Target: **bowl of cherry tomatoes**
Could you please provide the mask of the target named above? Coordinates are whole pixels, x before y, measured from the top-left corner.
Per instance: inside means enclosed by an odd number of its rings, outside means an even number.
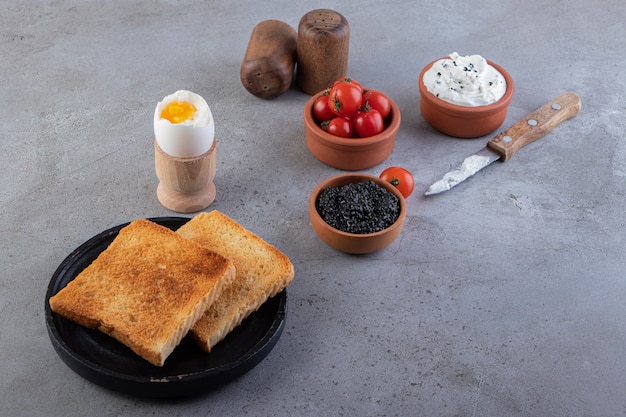
[[[332,167],[344,170],[360,170],[370,168],[384,161],[393,151],[396,136],[402,118],[398,106],[382,92],[362,87],[359,82],[348,77],[341,77],[330,87],[312,96],[304,106],[303,115],[307,147],[318,160]]]

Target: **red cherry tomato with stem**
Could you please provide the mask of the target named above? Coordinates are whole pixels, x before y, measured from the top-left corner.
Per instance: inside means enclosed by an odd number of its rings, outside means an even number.
[[[338,116],[345,117],[353,117],[358,113],[362,100],[362,91],[360,87],[355,84],[347,82],[340,82],[333,85],[330,90],[329,99],[330,110]]]
[[[354,119],[354,128],[359,137],[364,138],[373,136],[381,133],[385,128],[383,118],[379,111],[374,109],[370,109],[368,110],[363,110],[356,115]]]
[[[383,93],[379,91],[375,90],[367,90],[363,95],[362,103],[361,107],[365,109],[369,106],[370,108],[378,110],[382,114],[383,119],[387,117],[391,110],[391,104],[389,98]]]
[[[379,178],[390,183],[396,187],[400,192],[404,198],[408,198],[413,191],[414,187],[414,179],[411,173],[407,170],[401,167],[394,166],[386,169],[380,174]]]
[[[361,90],[362,93],[363,91],[362,85],[358,81],[353,78],[346,76],[339,77],[339,78],[333,82],[333,85],[343,82],[351,83],[352,84],[357,85]]]
[[[342,117],[336,117],[321,124],[322,129],[335,136],[346,138],[350,138],[353,133],[353,125],[352,121],[348,118]]]
[[[315,117],[319,122],[323,122],[331,119],[337,116],[330,110],[329,103],[329,95],[330,89],[327,89],[325,93],[318,97],[315,101],[313,105],[313,112]]]

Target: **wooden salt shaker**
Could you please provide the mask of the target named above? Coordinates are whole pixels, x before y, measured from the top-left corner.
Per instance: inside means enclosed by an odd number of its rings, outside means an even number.
[[[349,31],[349,23],[342,15],[335,11],[327,9],[318,9],[309,12],[301,18],[298,29],[297,49],[298,57],[296,84],[299,89],[310,95],[317,93],[329,87],[337,78],[348,75]]]
[[[155,155],[155,167],[157,176],[160,182],[157,188],[157,196],[162,205],[171,210],[181,213],[188,213],[200,211],[209,206],[214,200],[216,196],[216,188],[213,181],[216,173],[216,141],[215,139],[209,151],[197,157],[187,158],[179,158],[169,155],[163,151],[155,139],[154,143]]]

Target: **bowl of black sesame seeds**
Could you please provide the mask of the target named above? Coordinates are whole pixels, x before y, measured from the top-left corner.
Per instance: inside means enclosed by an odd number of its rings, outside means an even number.
[[[365,174],[342,174],[323,181],[313,190],[309,202],[309,210],[311,226],[320,239],[335,249],[349,254],[368,254],[384,248],[398,237],[402,230],[406,213],[406,202],[402,195],[393,185],[374,176]]]

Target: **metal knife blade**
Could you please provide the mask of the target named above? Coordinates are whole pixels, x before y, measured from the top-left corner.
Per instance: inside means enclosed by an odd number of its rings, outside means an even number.
[[[486,147],[475,154],[468,157],[460,164],[444,175],[442,179],[431,185],[424,195],[437,194],[448,190],[457,185],[492,163],[498,160],[507,161],[522,147],[544,136],[552,130],[562,122],[576,116],[580,111],[582,106],[580,97],[575,93],[569,92],[559,96],[541,107],[489,141]]]
[[[448,190],[457,185],[483,168],[500,159],[501,155],[485,147],[477,153],[466,158],[465,160],[443,176],[443,178],[437,181],[430,186],[424,195],[431,195],[440,193]]]

